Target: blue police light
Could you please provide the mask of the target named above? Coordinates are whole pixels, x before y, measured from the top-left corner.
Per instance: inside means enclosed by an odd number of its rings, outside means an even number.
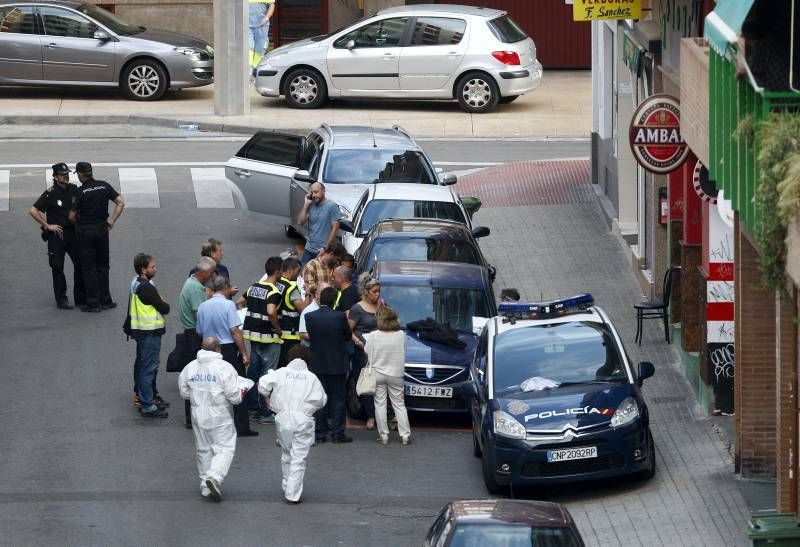
[[[582,311],[593,305],[594,301],[592,295],[588,293],[584,293],[571,297],[547,302],[535,303],[503,303],[498,306],[498,314],[508,320],[535,319],[540,319],[559,316],[573,312]]]

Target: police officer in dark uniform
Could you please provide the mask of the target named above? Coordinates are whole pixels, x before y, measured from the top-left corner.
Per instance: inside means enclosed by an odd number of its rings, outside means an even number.
[[[91,163],[79,161],[76,165],[76,172],[82,185],[78,190],[78,195],[74,209],[71,214],[76,220],[76,227],[78,239],[79,256],[86,294],[86,303],[80,310],[88,312],[99,312],[104,309],[116,308],[116,303],[112,301],[109,289],[109,233],[124,209],[124,201],[121,195],[107,182],[93,179]],[[115,203],[114,210],[109,219],[108,209],[109,200]]]
[[[74,207],[79,193],[76,185],[69,183],[69,168],[64,162],[52,165],[53,183],[37,200],[29,210],[31,217],[41,226],[43,239],[47,242],[49,262],[52,273],[53,289],[57,307],[61,309],[73,309],[67,298],[67,283],[64,271],[65,255],[69,255],[73,265],[74,273],[73,297],[76,305],[85,305],[85,294],[79,262],[79,256],[74,225],[69,219],[69,213]]]

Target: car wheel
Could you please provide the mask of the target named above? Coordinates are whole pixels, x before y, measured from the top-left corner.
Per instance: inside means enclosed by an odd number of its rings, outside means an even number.
[[[471,113],[485,113],[495,108],[499,99],[499,92],[496,82],[489,76],[480,72],[470,72],[461,77],[456,87],[458,101],[464,111]]]
[[[294,239],[302,239],[302,235],[291,225],[285,225],[285,232],[287,237]]]
[[[508,104],[512,102],[517,99],[520,95],[512,95],[510,96],[500,97],[499,99],[499,103],[502,104]]]
[[[167,75],[165,70],[161,64],[155,61],[147,59],[141,59],[133,62],[126,67],[121,78],[121,86],[125,94],[129,99],[143,101],[151,101],[161,99],[167,88]]]
[[[286,78],[283,92],[288,104],[292,108],[308,109],[317,108],[327,99],[327,89],[325,81],[322,75],[313,70],[307,69],[298,69],[290,73]]]
[[[485,452],[482,458],[482,468],[484,483],[489,494],[496,495],[505,494],[506,489],[498,484],[495,476],[490,466],[489,458]]]
[[[654,442],[651,434],[648,430],[649,448],[648,446],[649,456],[648,454],[649,465],[646,469],[642,471],[637,474],[637,478],[641,480],[647,480],[651,479],[655,476],[656,470],[656,455]]]
[[[478,442],[476,434],[473,432],[472,438],[473,442],[473,455],[480,458],[482,455],[482,451]]]

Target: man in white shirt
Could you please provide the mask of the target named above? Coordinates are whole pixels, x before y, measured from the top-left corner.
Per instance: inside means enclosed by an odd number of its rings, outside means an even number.
[[[312,302],[301,312],[298,330],[298,332],[301,338],[301,343],[306,347],[310,347],[310,339],[306,325],[306,317],[308,313],[315,311],[319,309],[319,295],[323,289],[331,286],[327,283],[321,283],[314,292]]]

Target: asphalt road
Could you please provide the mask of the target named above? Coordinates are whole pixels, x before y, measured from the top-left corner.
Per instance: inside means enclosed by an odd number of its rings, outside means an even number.
[[[111,288],[119,308],[96,315],[54,309],[46,249],[27,210],[43,187],[42,168],[11,169],[10,210],[0,212],[6,267],[0,270],[0,328],[3,344],[3,380],[0,384],[0,527],[2,544],[171,544],[200,545],[235,541],[242,545],[419,545],[439,509],[451,499],[486,498],[478,460],[471,456],[471,439],[464,420],[415,421],[414,443],[404,448],[396,441],[386,447],[374,443],[375,433],[354,428],[355,442],[349,445],[325,445],[312,449],[306,478],[303,504],[295,508],[284,504],[280,488],[279,450],[274,444],[273,426],[258,426],[261,437],[241,439],[234,464],[223,488],[227,500],[219,506],[202,500],[198,493],[192,434],[182,427],[182,405],[176,390],[176,374],[160,373],[158,382],[163,396],[174,403],[170,419],[161,421],[140,419],[131,404],[134,345],[121,331],[126,309],[126,289],[133,274],[131,257],[141,250],[155,255],[158,265],[157,285],[168,302],[175,304],[184,278],[198,257],[201,242],[212,236],[225,242],[225,261],[236,285],[243,287],[260,277],[265,257],[286,249],[290,243],[280,229],[242,218],[238,209],[199,209],[179,167],[159,169],[160,209],[127,209],[111,236]],[[79,141],[49,139],[2,143],[0,164],[48,164],[63,160],[136,164],[144,161],[223,162],[242,140],[149,140],[145,138]],[[468,166],[480,161],[505,162],[532,156],[585,155],[587,143],[560,145],[544,143],[424,142],[436,161]],[[162,339],[162,366],[178,328],[175,308],[168,318],[168,334]]]

